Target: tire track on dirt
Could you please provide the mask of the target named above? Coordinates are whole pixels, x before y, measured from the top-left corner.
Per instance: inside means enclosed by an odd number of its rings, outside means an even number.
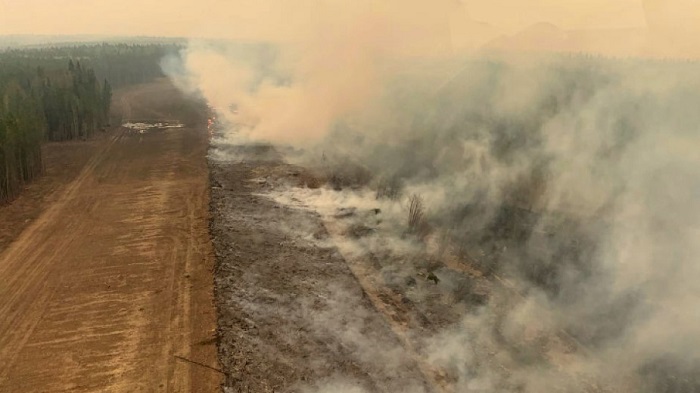
[[[66,249],[75,239],[80,230],[80,222],[71,222],[71,227],[65,228],[67,236],[63,236],[54,243],[50,243],[48,237],[55,233],[55,225],[56,217],[63,212],[68,202],[75,197],[76,193],[110,149],[124,134],[120,129],[99,152],[88,163],[81,173],[66,189],[61,197],[20,236],[0,257],[0,277],[5,278],[0,290],[0,313],[3,317],[0,321],[0,358],[7,359],[0,369],[0,386],[16,356],[16,350],[24,345],[33,331],[48,301],[53,295],[54,286],[40,288],[46,281],[46,277],[57,267],[47,268],[63,255]],[[31,295],[20,300],[26,293]],[[41,239],[38,243],[40,247],[36,247],[37,239]],[[39,257],[48,254],[46,258]],[[28,261],[38,262],[33,264]]]
[[[140,391],[183,391],[212,392],[218,390],[219,374],[177,360],[175,356],[196,357],[198,362],[216,368],[214,341],[199,346],[195,343],[210,339],[213,327],[211,259],[198,245],[207,244],[206,217],[208,179],[205,155],[208,143],[206,128],[197,129],[155,130],[139,136],[121,128],[114,134],[54,202],[0,256],[0,344],[0,392],[55,391],[125,392]],[[144,94],[125,93],[125,111],[135,105],[146,109],[149,103],[131,101],[154,99],[174,88],[167,84],[147,87]],[[192,290],[193,282],[201,283],[202,290]]]

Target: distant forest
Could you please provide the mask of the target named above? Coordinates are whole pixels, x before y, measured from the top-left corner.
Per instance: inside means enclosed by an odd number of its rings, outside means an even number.
[[[113,88],[142,83],[164,76],[160,66],[161,59],[168,54],[175,54],[184,46],[175,43],[171,44],[103,44],[79,45],[64,47],[50,47],[26,49],[11,49],[0,52],[0,75],[8,73],[21,77],[25,76],[26,70],[41,67],[47,70],[53,70],[65,68],[69,60],[78,61],[85,67],[93,69],[96,76],[100,81],[107,79]]]
[[[17,197],[25,185],[43,172],[41,146],[43,142],[86,139],[98,129],[107,125],[113,88],[146,82],[163,76],[159,63],[162,56],[179,48],[175,45],[148,45],[102,44],[58,48],[16,49],[0,52],[0,204],[6,203]]]

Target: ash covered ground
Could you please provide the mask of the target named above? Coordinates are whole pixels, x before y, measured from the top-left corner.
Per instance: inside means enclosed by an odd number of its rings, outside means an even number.
[[[211,228],[217,260],[215,289],[219,313],[219,355],[226,377],[225,392],[309,391],[322,386],[343,386],[370,391],[426,391],[428,384],[416,361],[410,356],[381,314],[376,311],[364,290],[333,243],[318,214],[282,205],[263,195],[273,189],[273,182],[297,182],[304,174],[302,169],[284,164],[269,147],[242,146],[237,148],[234,161],[210,161],[212,189],[211,200],[212,221]]]
[[[284,100],[285,112],[259,106],[242,107],[272,84],[282,91],[290,86],[275,79],[250,80],[251,90],[198,89],[219,102],[215,110],[228,124],[211,149],[214,225],[220,270],[218,275],[222,361],[230,367],[231,359],[240,359],[236,370],[227,370],[232,391],[256,380],[282,391],[336,391],[555,392],[700,392],[698,347],[698,209],[697,101],[697,63],[550,57],[460,61],[450,73],[439,72],[438,61],[424,76],[411,73],[390,76],[363,107],[328,119],[324,111],[300,110]],[[295,350],[312,361],[286,361],[287,375],[273,367],[253,373],[242,371],[251,357],[269,356],[278,361],[280,348]],[[313,325],[280,345],[288,323]],[[296,128],[276,117],[279,111],[302,121],[311,115],[322,124],[303,122]],[[247,340],[268,345],[262,351],[236,349]],[[329,266],[306,272],[324,257],[340,270],[330,274]],[[354,302],[355,290],[338,289],[337,280],[358,289],[363,301]],[[230,327],[230,320],[239,315],[250,315],[242,327]],[[312,93],[307,81],[299,77],[291,86]],[[265,302],[245,296],[268,287]],[[250,326],[275,332],[264,341]],[[336,348],[360,366],[350,369]],[[237,341],[224,336],[246,330]],[[327,343],[310,349],[304,342],[320,342]],[[320,136],[304,131],[315,124]],[[273,145],[254,144],[272,138]]]
[[[387,198],[384,184],[377,191],[361,181],[352,168],[313,171],[286,162],[274,147],[268,145],[219,145],[210,152],[212,233],[216,256],[215,286],[218,315],[219,358],[226,377],[225,392],[406,392],[527,391],[537,385],[553,392],[608,392],[588,371],[570,368],[574,358],[587,350],[569,331],[548,327],[549,312],[513,282],[489,268],[489,263],[469,254],[446,235],[410,222],[418,201]],[[542,317],[542,324],[533,324],[531,316],[518,318],[523,312]],[[527,220],[514,220],[523,228]]]

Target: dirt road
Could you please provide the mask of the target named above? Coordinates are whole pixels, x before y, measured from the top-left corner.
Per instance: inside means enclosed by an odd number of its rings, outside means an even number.
[[[120,128],[114,129],[75,179],[64,187],[53,201],[0,255],[0,392],[87,391],[91,392],[216,391],[220,382],[215,347],[215,315],[212,299],[212,259],[207,227],[208,183],[206,158],[207,134],[204,125],[193,128],[151,130],[143,134]],[[162,82],[131,91],[126,96],[131,108],[146,108],[161,97],[182,106],[172,85]],[[173,111],[154,109],[149,113],[178,114],[177,105]]]

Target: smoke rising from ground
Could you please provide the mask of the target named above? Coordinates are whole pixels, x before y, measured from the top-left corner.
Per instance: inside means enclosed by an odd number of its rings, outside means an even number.
[[[698,360],[692,349],[700,336],[700,315],[693,305],[700,296],[698,256],[700,178],[697,129],[700,117],[693,109],[700,103],[700,80],[693,74],[698,64],[672,64],[594,60],[576,57],[534,61],[472,61],[437,93],[410,88],[410,81],[402,81],[397,89],[409,91],[392,95],[392,121],[387,125],[376,118],[354,132],[347,128],[332,134],[324,148],[328,156],[351,156],[386,178],[397,177],[407,185],[407,193],[422,194],[435,226],[449,229],[457,242],[484,254],[489,267],[516,279],[527,295],[548,312],[549,317],[513,309],[505,319],[518,318],[517,326],[547,325],[542,329],[554,332],[561,329],[573,335],[590,353],[570,366],[585,369],[610,388],[623,391],[634,374],[654,374],[638,386],[636,391],[692,391],[698,387],[691,370],[697,371]],[[449,356],[462,362],[469,371],[464,390],[474,377],[467,345],[454,345],[489,331],[479,314],[465,317],[467,326],[440,338],[436,347],[465,349]],[[525,391],[540,391],[553,380],[524,366]],[[518,342],[524,333],[516,330],[510,342]],[[674,364],[658,371],[657,364]],[[496,385],[490,391],[507,391]],[[651,383],[661,376],[669,379]]]
[[[485,305],[465,310],[459,323],[422,339],[428,362],[457,376],[449,382],[455,391],[503,392],[584,391],[570,380],[583,381],[604,391],[687,392],[698,390],[700,311],[700,153],[700,80],[697,62],[613,60],[583,56],[455,54],[441,18],[449,3],[429,7],[420,2],[390,2],[379,10],[363,0],[349,5],[331,1],[300,20],[292,12],[290,25],[304,27],[270,45],[193,42],[183,55],[183,71],[174,76],[186,90],[202,94],[231,128],[230,138],[288,144],[304,148],[303,163],[321,168],[360,166],[376,178],[400,182],[404,195],[421,195],[430,227],[464,249],[483,270],[509,278],[522,298],[511,304],[507,295],[495,293]],[[339,202],[367,208],[378,203],[371,194],[345,190],[308,193],[304,202],[320,210]],[[562,332],[581,346],[573,355],[545,349],[545,360],[518,348],[525,342],[551,337]],[[402,200],[381,207],[387,217],[382,234],[398,238],[387,246],[398,255],[407,255],[397,225],[405,220]],[[343,379],[330,385],[354,391]]]
[[[206,42],[192,42],[184,54],[184,66],[189,75],[181,82],[186,89],[200,91],[223,117],[240,126],[239,131],[256,139],[292,143],[315,141],[323,137],[337,120],[360,112],[382,92],[382,84],[396,61],[417,57],[442,56],[449,53],[451,42],[449,23],[445,25],[451,2],[443,0],[430,4],[420,1],[387,1],[380,4],[366,0],[352,2],[331,1],[323,2],[310,2],[281,7],[280,12],[289,11],[283,22],[275,16],[260,20],[260,36],[275,44],[262,53],[254,44],[246,45],[220,46]]]

